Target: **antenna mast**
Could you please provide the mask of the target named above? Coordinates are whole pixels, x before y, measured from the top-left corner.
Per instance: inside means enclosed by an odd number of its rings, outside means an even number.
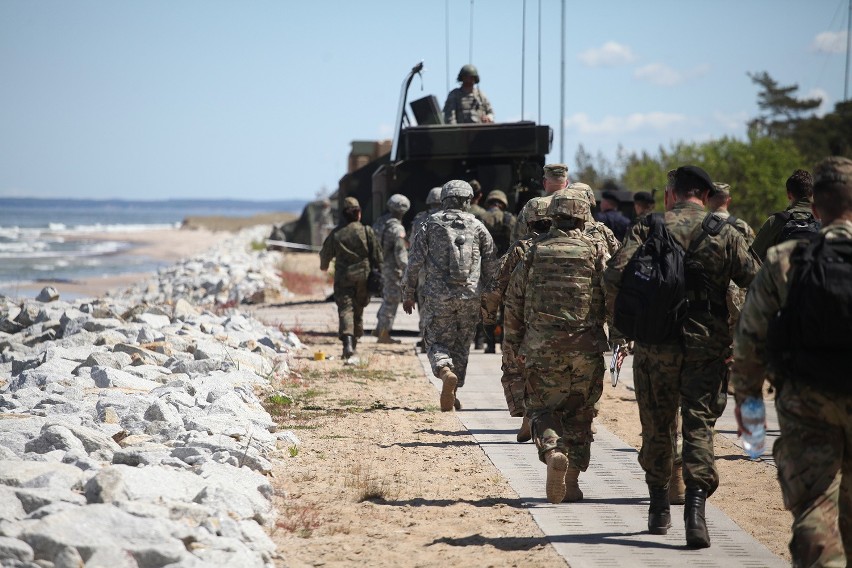
[[[564,131],[565,123],[564,119],[565,105],[565,46],[566,24],[566,5],[565,0],[562,0],[561,5],[562,16],[561,21],[562,26],[561,33],[561,83],[560,106],[560,163],[565,163],[564,156]]]
[[[847,19],[847,44],[846,63],[844,89],[844,101],[849,100],[848,95],[849,76],[850,50],[852,50],[852,0],[849,0],[849,11]]]
[[[522,50],[521,73],[521,120],[524,120],[525,96],[525,47],[526,43],[525,38],[525,33],[526,27],[525,23],[526,19],[526,0],[523,0],[522,7],[523,12],[522,17]]]

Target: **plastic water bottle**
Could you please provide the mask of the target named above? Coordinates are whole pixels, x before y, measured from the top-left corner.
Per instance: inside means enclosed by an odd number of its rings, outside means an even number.
[[[747,455],[752,459],[756,459],[764,453],[765,449],[765,407],[763,398],[747,397],[740,406],[740,413],[742,425],[745,431],[741,434],[741,440],[743,448]]]

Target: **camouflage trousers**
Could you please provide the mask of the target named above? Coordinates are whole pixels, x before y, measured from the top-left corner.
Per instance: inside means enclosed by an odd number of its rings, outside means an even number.
[[[395,270],[383,270],[382,304],[378,311],[376,331],[378,333],[385,330],[389,332],[393,329],[393,324],[400,304],[402,300],[403,295],[401,283],[401,275]]]
[[[793,513],[792,538],[789,546],[794,566],[846,566],[848,561],[852,561],[852,395],[822,392],[812,387],[794,382],[784,382],[776,393],[776,406],[780,427],[780,436],[773,446],[785,507]]]
[[[525,381],[523,373],[514,360],[513,354],[507,353],[504,348],[502,351],[502,373],[501,382],[510,416],[517,417],[522,417],[525,413],[525,405],[524,401],[525,393]]]
[[[545,354],[539,352],[533,362],[528,359],[524,374],[527,385],[525,402],[526,412],[531,421],[533,437],[542,462],[548,450],[555,449],[563,452],[568,456],[570,464],[584,471],[588,468],[593,437],[591,426],[596,413],[595,406],[603,393],[604,362],[600,352],[561,352]]]
[[[682,432],[682,444],[681,457],[685,484],[706,490],[709,496],[715,491],[719,482],[713,447],[714,426],[719,413],[718,405],[723,382],[727,372],[722,353],[717,359],[703,360],[692,360],[685,357],[682,348],[669,346],[652,346],[637,344],[634,357],[634,380],[642,430],[642,446],[639,453],[639,462],[646,474],[646,482],[649,486],[668,487],[673,465],[677,460],[677,414],[679,404]]]
[[[421,313],[421,317],[424,321],[424,340],[434,376],[438,377],[441,367],[449,366],[459,379],[458,387],[462,387],[464,383],[470,348],[479,318],[479,298],[439,300],[426,297],[424,303],[424,309]]]
[[[351,335],[359,339],[363,334],[363,311],[369,300],[369,295],[367,289],[366,280],[355,285],[348,284],[344,285],[334,284],[334,298],[338,308],[339,324],[339,335],[341,339],[346,335]]]

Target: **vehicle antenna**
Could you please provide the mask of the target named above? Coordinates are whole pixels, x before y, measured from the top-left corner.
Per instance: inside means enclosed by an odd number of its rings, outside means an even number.
[[[523,12],[522,17],[522,38],[521,71],[521,120],[524,120],[525,98],[525,47],[526,43],[525,36],[526,24],[525,26],[526,18],[526,0],[523,0],[522,7]]]
[[[560,105],[560,163],[564,163],[564,131],[565,123],[564,119],[565,105],[565,49],[566,15],[566,5],[565,0],[561,1],[561,22],[562,26],[561,31],[561,82]]]
[[[469,57],[468,62],[471,63],[473,62],[473,41],[474,19],[474,0],[471,0],[470,5],[470,22],[469,45]]]
[[[852,0],[849,0],[849,11],[847,19],[847,44],[846,63],[844,89],[844,100],[849,100],[848,95],[849,76],[850,52],[852,49]]]
[[[541,0],[538,0],[538,84],[537,88],[538,98],[538,116],[537,123],[541,125],[541,65],[542,57],[541,59],[542,40],[541,25],[542,21],[541,14]]]
[[[445,53],[446,59],[445,63],[446,79],[446,92],[449,92],[450,88],[450,39],[449,35],[450,31],[449,4],[449,0],[445,0]]]

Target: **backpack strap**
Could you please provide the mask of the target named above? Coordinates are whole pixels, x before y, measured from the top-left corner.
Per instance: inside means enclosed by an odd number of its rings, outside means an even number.
[[[727,223],[735,227],[736,229],[736,223],[739,219],[733,215],[729,215],[727,219],[726,218]]]

